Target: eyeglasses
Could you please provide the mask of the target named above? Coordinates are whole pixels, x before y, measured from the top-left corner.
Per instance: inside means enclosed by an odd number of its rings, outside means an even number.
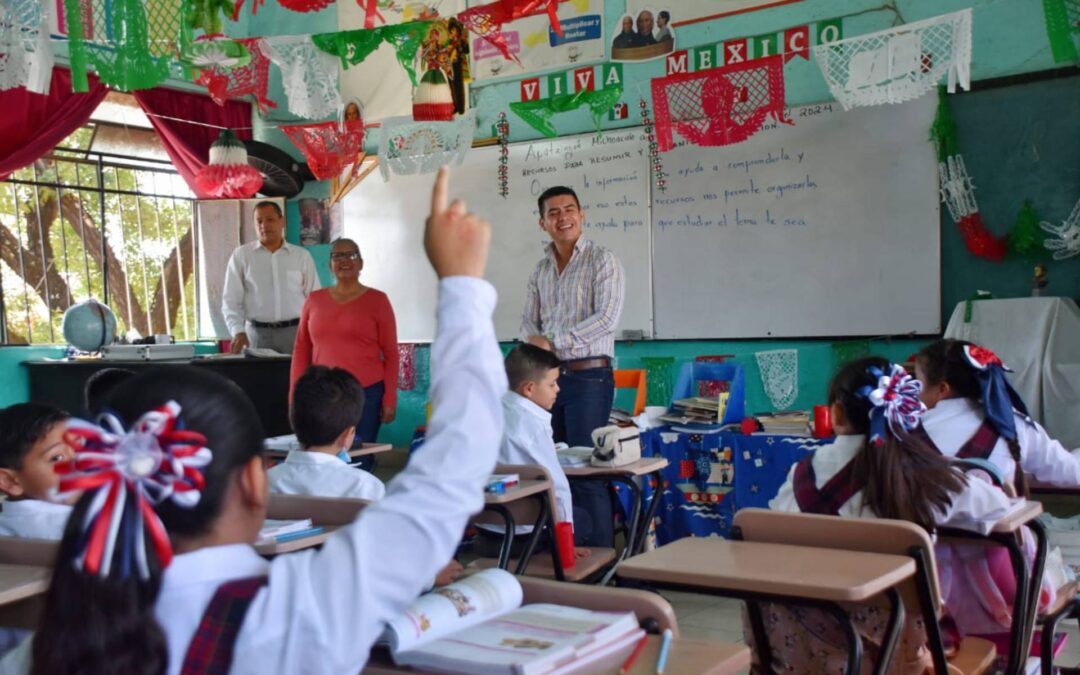
[[[330,254],[330,259],[334,261],[344,261],[348,260],[355,261],[360,260],[362,256],[357,252],[336,252]]]

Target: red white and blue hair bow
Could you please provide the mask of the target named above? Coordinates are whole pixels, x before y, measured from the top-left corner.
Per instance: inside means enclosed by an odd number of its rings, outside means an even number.
[[[169,499],[180,507],[191,508],[198,504],[204,484],[202,469],[210,463],[212,455],[202,434],[178,428],[181,407],[172,401],[146,413],[126,432],[117,417],[107,414],[100,417],[101,426],[75,419],[69,421],[64,441],[75,450],[75,459],[56,466],[60,479],[56,496],[61,499],[86,491],[96,491],[84,518],[75,567],[89,574],[126,577],[134,573],[146,580],[150,573],[146,553],[148,545],[153,546],[163,569],[171,562],[172,552],[167,533],[153,506]]]
[[[1012,372],[995,353],[988,349],[974,344],[965,344],[962,349],[969,364],[974,368],[981,386],[984,411],[986,416],[999,434],[1010,441],[1018,437],[1015,426],[1014,409],[1026,417],[1028,413],[1025,403],[1006,378],[1006,372]]]
[[[919,381],[907,373],[903,367],[897,364],[892,364],[888,372],[872,366],[868,372],[877,379],[876,388],[868,385],[860,389],[860,394],[869,400],[872,406],[870,413],[870,422],[871,442],[877,445],[883,444],[886,425],[895,436],[899,437],[901,433],[912,433],[919,425],[926,408],[920,399],[922,385]]]

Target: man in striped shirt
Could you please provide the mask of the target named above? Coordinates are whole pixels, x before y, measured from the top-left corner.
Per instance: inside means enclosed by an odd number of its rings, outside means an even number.
[[[521,327],[521,339],[554,352],[563,362],[563,370],[558,382],[560,390],[551,413],[555,441],[580,446],[592,446],[591,431],[607,424],[614,397],[612,358],[614,354],[614,332],[621,313],[624,294],[624,276],[621,264],[612,252],[581,237],[584,215],[576,194],[570,187],[556,186],[544,191],[538,199],[540,226],[552,240],[529,280]],[[593,522],[589,533],[578,531],[577,544],[587,546],[611,546],[613,542],[611,507],[605,484],[595,481],[575,481],[572,485],[573,501],[590,512]]]

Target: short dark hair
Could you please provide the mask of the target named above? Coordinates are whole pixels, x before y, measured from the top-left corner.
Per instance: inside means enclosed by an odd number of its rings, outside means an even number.
[[[323,446],[332,442],[344,431],[356,425],[363,411],[364,391],[354,376],[344,369],[316,365],[308,368],[295,384],[290,411],[291,424],[301,446],[305,448]]]
[[[561,367],[562,363],[558,357],[552,352],[529,343],[522,343],[509,352],[505,360],[505,366],[510,388],[515,390],[521,385],[527,382],[538,382],[552,369]]]
[[[99,370],[91,374],[84,386],[84,407],[87,414],[94,416],[104,412],[106,402],[112,392],[118,385],[134,375],[135,371],[125,368],[114,368],[110,367]]]
[[[272,207],[280,218],[284,215],[280,206],[277,202],[268,200],[263,200],[255,204],[252,211],[253,212],[260,208],[265,207]]]
[[[567,186],[554,186],[545,190],[538,198],[538,210],[541,220],[544,216],[544,202],[548,199],[559,196],[568,195],[572,196],[580,210],[580,201],[574,190]]]
[[[16,404],[0,410],[0,467],[17,470],[21,468],[23,459],[30,451],[34,444],[47,434],[54,425],[65,421],[70,417],[68,413],[53,406],[32,402]]]
[[[663,10],[658,13],[658,17],[670,21],[670,14],[667,10]]]

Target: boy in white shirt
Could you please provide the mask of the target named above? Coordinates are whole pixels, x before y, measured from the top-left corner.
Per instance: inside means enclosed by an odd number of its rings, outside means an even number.
[[[355,377],[343,369],[312,365],[296,382],[290,411],[290,421],[302,449],[290,451],[284,461],[269,470],[268,475],[270,490],[275,493],[364,499],[372,501],[381,499],[385,493],[385,485],[368,471],[350,466],[340,453],[351,446],[355,435],[355,420],[359,418],[363,409],[364,393]]]
[[[54,471],[54,464],[70,460],[74,453],[63,441],[68,414],[60,409],[37,403],[22,403],[0,410],[0,489],[7,497],[0,512],[0,535],[44,539],[61,539],[72,506],[47,502],[50,490],[58,484],[60,478]]]
[[[505,362],[510,389],[503,395],[502,404],[505,426],[498,457],[499,464],[537,464],[546,467],[553,483],[556,503],[553,507],[556,522],[570,522],[574,527],[575,541],[582,541],[591,529],[591,519],[589,513],[580,508],[574,509],[569,482],[558,460],[553,439],[550,410],[554,404],[559,390],[558,381],[561,370],[561,361],[553,352],[527,343],[516,346],[507,356]],[[503,532],[493,525],[482,526],[474,549],[477,554],[486,557],[497,557]],[[517,525],[511,555],[519,555],[525,543],[526,535],[532,532],[532,525]],[[588,549],[580,549],[577,554],[581,557],[587,554]]]

